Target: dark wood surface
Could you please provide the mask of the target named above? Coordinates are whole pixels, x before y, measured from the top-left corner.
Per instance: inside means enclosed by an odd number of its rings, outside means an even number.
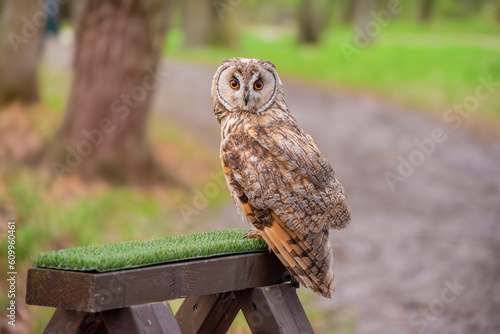
[[[150,333],[161,334],[182,334],[179,326],[173,314],[168,302],[139,305],[96,313],[88,313],[66,310],[58,308],[55,312],[43,333],[48,334],[142,334]]]
[[[259,252],[187,261],[104,273],[90,273],[38,268],[33,268],[28,270],[26,304],[55,307],[68,310],[91,313],[124,308],[129,306],[159,302],[192,296],[210,295],[217,293],[236,291],[281,283],[289,279],[288,272],[277,258],[272,254],[267,252]]]
[[[269,287],[257,288],[234,292],[236,298],[243,312],[252,333],[271,333],[294,334],[312,334],[314,333],[296,293],[296,288],[291,284],[284,284]]]
[[[103,320],[100,314],[95,314],[72,311],[57,308],[48,324],[42,334],[62,334],[60,333],[69,334],[104,334],[108,333],[103,322]]]
[[[102,317],[106,326],[107,330],[109,334],[146,334],[150,333],[159,334],[182,334],[182,333],[167,301],[162,303],[138,305],[120,309],[102,312]]]
[[[240,309],[240,308],[232,292],[226,292],[217,294],[201,296],[195,296],[186,298],[179,309],[176,314],[176,318],[183,333],[204,334],[222,334],[226,333]]]

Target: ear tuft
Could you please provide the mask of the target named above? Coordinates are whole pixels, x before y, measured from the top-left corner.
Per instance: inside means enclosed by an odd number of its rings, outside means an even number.
[[[276,69],[276,66],[270,61],[263,61],[263,63],[269,65],[273,68]]]
[[[226,59],[221,62],[220,65],[220,66],[224,64],[228,63],[234,60],[234,58],[229,58],[231,59]]]

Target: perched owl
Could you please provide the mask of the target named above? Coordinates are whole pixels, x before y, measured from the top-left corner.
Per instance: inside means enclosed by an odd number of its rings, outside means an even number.
[[[330,298],[335,286],[334,275],[332,269],[332,251],[329,241],[329,230],[345,228],[351,218],[342,186],[335,178],[333,168],[320,152],[313,139],[300,128],[293,116],[289,113],[284,97],[283,88],[273,63],[256,59],[232,58],[222,62],[213,78],[211,94],[214,112],[221,126],[221,161],[230,192],[241,216],[257,228],[246,237],[262,237],[297,281],[321,295]]]

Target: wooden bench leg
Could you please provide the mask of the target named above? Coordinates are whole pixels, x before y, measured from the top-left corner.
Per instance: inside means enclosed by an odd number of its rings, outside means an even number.
[[[209,295],[188,297],[184,301],[176,314],[176,318],[183,333],[204,333],[211,334],[226,333],[240,309],[240,308],[232,292]]]
[[[57,308],[43,333],[46,334],[93,334],[97,333],[102,334],[108,333],[101,317],[99,313],[90,313],[70,311],[59,308]]]
[[[170,334],[181,334],[181,331],[167,301],[162,303],[138,305],[120,309],[101,312],[103,319],[109,334],[143,334],[147,333]]]
[[[290,284],[285,284],[267,287],[257,288],[234,292],[236,299],[242,310],[250,328],[253,333],[259,333],[308,334],[313,334],[314,332],[312,328],[296,293],[296,288]]]

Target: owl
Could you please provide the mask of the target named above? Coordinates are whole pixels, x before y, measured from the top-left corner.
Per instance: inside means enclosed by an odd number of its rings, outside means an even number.
[[[245,236],[263,238],[296,280],[319,295],[329,298],[336,287],[332,266],[333,257],[329,237],[330,229],[343,229],[351,219],[343,188],[335,177],[333,168],[320,152],[314,140],[297,123],[289,111],[284,98],[283,87],[273,63],[257,59],[233,58],[223,61],[213,77],[211,95],[214,113],[221,126],[221,142],[220,151],[221,161],[227,184],[240,216],[256,228]]]

